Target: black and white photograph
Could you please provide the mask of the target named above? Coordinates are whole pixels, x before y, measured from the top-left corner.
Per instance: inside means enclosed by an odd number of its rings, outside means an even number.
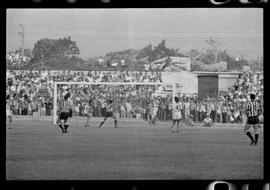
[[[6,176],[6,180],[226,180],[263,180],[265,176],[264,171],[264,46],[263,24],[264,16],[262,8],[103,8],[96,9],[74,8],[59,9],[33,8],[16,9],[6,9]]]

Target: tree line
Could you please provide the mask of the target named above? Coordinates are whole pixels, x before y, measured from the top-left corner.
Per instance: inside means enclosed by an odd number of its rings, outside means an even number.
[[[237,70],[241,69],[243,65],[248,65],[248,60],[244,59],[237,60],[227,52],[221,41],[212,37],[205,41],[206,47],[204,50],[192,49],[186,53],[182,52],[178,49],[168,48],[164,39],[156,46],[152,46],[151,43],[138,50],[131,49],[115,52],[110,52],[101,57],[90,58],[87,60],[83,60],[79,57],[80,51],[75,41],[70,38],[72,37],[63,37],[65,38],[53,39],[49,39],[47,38],[41,39],[36,42],[32,51],[31,60],[25,65],[19,67],[22,69],[33,69],[37,68],[54,69],[74,69],[83,70],[88,69],[95,70],[144,70],[144,65],[161,58],[174,56],[185,57],[190,57],[192,61],[192,70],[200,70],[201,68],[195,64],[197,60],[205,64],[211,64],[219,62],[227,62],[229,69]],[[258,69],[262,69],[263,63],[263,59],[258,59],[252,62],[252,68]],[[9,63],[7,67],[13,67]],[[102,62],[100,62],[100,58],[102,58]],[[114,63],[118,63],[117,65],[113,65]]]

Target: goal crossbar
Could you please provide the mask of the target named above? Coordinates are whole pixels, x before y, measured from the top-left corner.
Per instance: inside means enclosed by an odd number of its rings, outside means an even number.
[[[176,83],[172,83],[154,82],[69,82],[63,81],[65,82],[54,82],[54,89],[53,106],[53,123],[55,126],[57,119],[57,85],[143,85],[156,86],[160,85],[165,86],[169,85],[173,87],[173,93],[172,91],[173,97],[175,97],[176,87]],[[179,88],[183,87],[179,85],[178,85]]]

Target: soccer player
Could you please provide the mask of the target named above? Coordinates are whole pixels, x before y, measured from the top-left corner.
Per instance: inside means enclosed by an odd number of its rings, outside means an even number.
[[[153,111],[153,106],[154,108],[153,103],[153,101],[150,101],[147,108],[148,113],[147,118],[149,125],[152,125]]]
[[[150,123],[154,126],[156,125],[157,118],[157,114],[159,107],[158,109],[159,104],[159,100],[155,98],[153,102],[153,106],[151,119]]]
[[[116,129],[117,127],[117,119],[115,115],[113,113],[113,101],[111,100],[109,100],[108,103],[105,104],[106,108],[106,114],[104,118],[104,119],[99,126],[100,129],[101,127],[107,119],[108,117],[112,117],[114,119],[115,127]]]
[[[67,130],[69,126],[68,119],[70,115],[70,110],[72,107],[69,102],[68,99],[70,96],[70,95],[68,92],[64,97],[64,99],[60,101],[59,105],[60,111],[59,122],[58,124],[62,131],[62,133],[67,133]]]
[[[7,95],[6,104],[6,116],[8,120],[8,128],[11,129],[12,127],[13,119],[12,115],[11,104],[10,95]]]
[[[257,144],[259,137],[258,129],[259,125],[259,113],[261,108],[259,104],[255,99],[255,94],[250,94],[250,100],[252,101],[247,102],[245,108],[247,116],[247,122],[244,128],[244,131],[246,134],[250,139],[251,140],[250,145],[257,145]],[[255,140],[251,133],[250,130],[251,126],[253,128],[255,135]]]
[[[175,103],[173,104],[172,113],[172,119],[173,123],[172,130],[173,134],[174,132],[179,133],[179,124],[182,117],[181,108],[181,102],[179,102],[179,98],[177,97],[174,98]]]
[[[87,120],[84,126],[87,127],[91,127],[91,125],[89,123],[90,120],[93,116],[93,110],[94,112],[93,105],[91,98],[88,103],[88,105],[86,105],[85,110],[85,115],[87,116]]]

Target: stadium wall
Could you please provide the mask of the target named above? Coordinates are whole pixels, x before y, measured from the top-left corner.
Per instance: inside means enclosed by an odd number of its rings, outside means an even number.
[[[181,87],[182,85],[181,92],[181,93],[190,94],[197,94],[198,92],[198,80],[197,75],[191,72],[185,71],[181,71],[179,72],[162,72],[162,78],[163,82],[168,83],[178,83]]]
[[[218,81],[219,91],[227,91],[228,88],[232,86],[236,82],[239,77],[240,73],[222,73],[218,75]]]
[[[227,91],[229,87],[232,87],[235,83],[239,77],[242,73],[243,72],[212,72],[196,71],[198,72],[193,72],[198,76],[196,77],[201,78],[208,77],[209,83],[213,83],[213,80],[216,80],[214,76],[216,76],[217,80],[217,83],[215,89],[216,87],[217,91]],[[201,86],[207,83],[205,82],[201,82],[203,81],[199,82],[198,86],[199,89],[202,89],[205,87]],[[210,81],[211,76],[213,79]],[[203,91],[206,89],[202,90]],[[199,81],[199,79],[197,80]],[[211,88],[213,88],[212,86]],[[201,90],[197,90],[199,91]],[[204,96],[203,94],[202,96]]]

